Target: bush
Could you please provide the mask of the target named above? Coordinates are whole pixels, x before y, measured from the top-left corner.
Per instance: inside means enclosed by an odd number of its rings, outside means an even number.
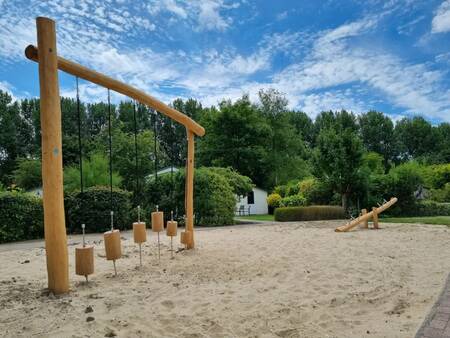
[[[282,198],[278,193],[273,193],[269,195],[268,194],[267,200],[268,206],[272,208],[277,208],[281,206],[281,202]]]
[[[107,187],[92,187],[87,189],[83,193],[77,191],[66,194],[65,198],[66,220],[66,227],[68,232],[73,233],[77,233],[81,232],[81,225],[83,222],[86,226],[86,232],[102,232],[110,229],[110,189]],[[131,214],[131,193],[120,189],[114,188],[112,197],[113,201],[114,221],[114,227],[118,229],[126,229],[131,228],[132,219]],[[141,219],[148,218],[149,214],[143,212]]]
[[[450,203],[438,203],[434,201],[422,201],[424,202],[417,203],[414,209],[411,209],[407,215],[410,216],[450,216]]]
[[[109,186],[110,182],[109,169],[109,163],[107,158],[102,154],[98,153],[91,155],[90,159],[83,159],[83,180],[84,188],[99,186]],[[80,173],[78,164],[64,168],[64,189],[68,192],[75,191],[80,189]],[[119,187],[122,181],[122,177],[117,172],[113,171],[112,178],[112,183],[114,187]]]
[[[273,193],[280,195],[282,197],[288,196],[287,195],[287,191],[288,187],[285,185],[279,185],[281,186],[276,186],[273,191]]]
[[[234,212],[236,204],[236,194],[234,189],[238,189],[235,179],[230,182],[229,173],[225,174],[216,168],[209,168],[203,167],[195,170],[194,185],[194,201],[195,225],[228,225],[234,223]],[[184,199],[185,189],[185,171],[181,170],[173,174],[173,182],[169,173],[158,176],[158,181],[152,177],[145,185],[143,203],[146,208],[153,210],[156,204],[169,215],[171,210],[174,210],[175,218],[182,223],[182,218],[185,213]],[[239,178],[242,182],[247,179]],[[232,175],[240,175],[236,173]]]
[[[289,207],[302,206],[306,205],[306,199],[301,195],[298,194],[296,195],[289,196],[282,198],[281,202],[281,206],[285,207]]]
[[[339,206],[308,206],[306,207],[287,207],[277,208],[275,211],[275,215],[274,217],[276,221],[305,221],[318,220],[341,219],[345,219],[346,217],[345,212],[343,208]]]
[[[14,180],[15,184],[22,188],[26,190],[30,190],[42,186],[41,171],[41,161],[32,159],[19,159],[17,167],[13,172]]]
[[[299,182],[299,186],[300,192],[306,199],[306,205],[317,204],[330,204],[333,194],[332,189],[324,182],[319,180],[314,177],[310,177],[312,178],[307,178]]]
[[[0,192],[0,243],[22,240],[26,240],[38,238],[42,238],[44,234],[42,200],[39,198],[30,194],[14,192]]]

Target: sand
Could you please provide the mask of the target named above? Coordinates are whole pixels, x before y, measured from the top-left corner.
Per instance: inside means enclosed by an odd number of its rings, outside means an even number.
[[[408,224],[382,224],[382,230],[360,230],[347,233],[335,233],[332,228],[343,223],[330,221],[263,225],[251,225],[203,229],[196,232],[197,248],[192,251],[181,251],[171,261],[168,249],[169,240],[164,235],[161,264],[157,262],[156,235],[149,233],[149,241],[144,246],[144,268],[138,269],[139,255],[130,233],[124,233],[123,250],[125,255],[117,264],[119,275],[114,278],[112,263],[104,260],[104,249],[101,242],[96,245],[96,272],[87,286],[83,278],[74,274],[74,244],[70,245],[70,273],[72,292],[68,295],[55,297],[46,291],[45,253],[42,242],[32,242],[28,245],[0,246],[0,335],[8,337],[150,337],[412,337],[437,298],[450,271],[450,229],[444,226]],[[98,235],[92,235],[90,241],[102,238]]]

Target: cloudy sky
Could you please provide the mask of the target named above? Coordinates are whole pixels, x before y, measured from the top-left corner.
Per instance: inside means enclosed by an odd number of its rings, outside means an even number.
[[[162,0],[158,1],[114,0],[74,0],[30,1],[0,0],[0,89],[8,90],[17,98],[39,95],[37,65],[25,59],[23,50],[29,43],[36,44],[35,16],[49,16],[57,21],[58,53],[62,56],[127,82],[167,102],[177,97],[194,97],[211,106],[224,98],[236,99],[246,92],[255,100],[259,89],[273,87],[286,94],[292,108],[302,110],[314,117],[322,110],[347,109],[357,113],[373,109],[382,111],[396,118],[421,114],[434,123],[450,120],[450,0],[355,0],[351,1],[337,0],[320,1],[300,0],[271,1],[235,0]],[[81,98],[87,101],[106,100],[105,89],[81,81]],[[71,76],[60,73],[62,95],[74,96],[75,80]]]

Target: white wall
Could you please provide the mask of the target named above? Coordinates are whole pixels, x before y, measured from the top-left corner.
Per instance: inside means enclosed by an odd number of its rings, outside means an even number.
[[[257,188],[253,188],[254,198],[254,204],[248,204],[248,200],[247,196],[238,198],[237,199],[236,209],[239,210],[240,206],[244,204],[245,210],[246,214],[249,206],[250,206],[250,214],[268,214],[267,196],[267,192],[261,189]]]

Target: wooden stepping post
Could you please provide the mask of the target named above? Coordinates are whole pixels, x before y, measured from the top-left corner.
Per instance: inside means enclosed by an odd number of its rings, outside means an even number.
[[[374,207],[372,208],[373,214],[373,223],[374,229],[379,229],[378,215],[378,211],[376,207]]]

